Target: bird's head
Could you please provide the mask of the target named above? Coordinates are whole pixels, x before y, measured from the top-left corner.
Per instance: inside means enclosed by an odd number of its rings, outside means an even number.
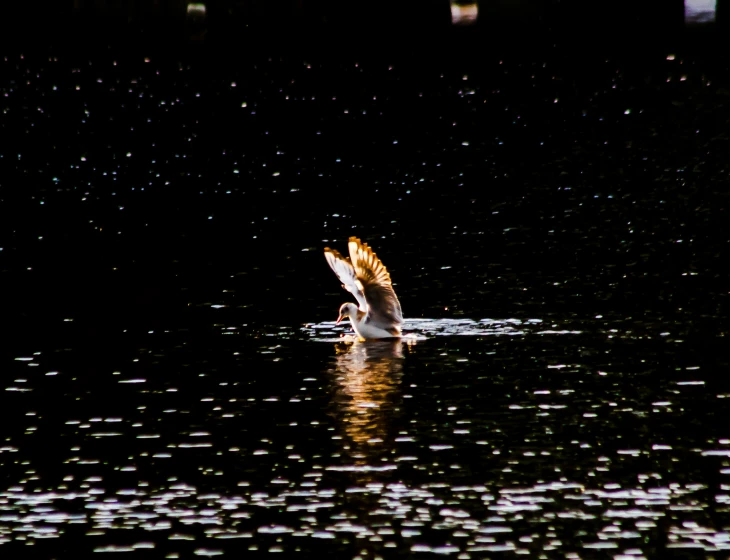
[[[348,318],[356,316],[357,308],[353,303],[346,303],[342,304],[339,310],[339,316],[337,320],[336,324],[339,324],[344,318]]]

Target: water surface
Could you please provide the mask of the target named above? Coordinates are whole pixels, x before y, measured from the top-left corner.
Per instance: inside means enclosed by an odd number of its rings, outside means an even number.
[[[250,56],[236,64],[109,53],[83,59],[62,53],[7,56],[2,63],[2,205],[0,266],[7,333],[0,355],[3,364],[0,545],[8,557],[33,551],[51,559],[124,551],[151,558],[280,553],[348,558],[425,557],[702,557],[729,549],[730,433],[726,425],[727,241],[726,75],[722,63],[667,53],[638,61],[507,58],[443,66],[364,59]],[[342,248],[351,234],[370,243],[389,268],[407,318],[405,341],[361,343],[332,321],[348,296],[324,262],[323,246]]]

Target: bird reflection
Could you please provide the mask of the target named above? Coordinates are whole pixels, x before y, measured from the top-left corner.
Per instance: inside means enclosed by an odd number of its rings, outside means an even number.
[[[333,399],[336,415],[340,421],[347,441],[343,447],[356,466],[370,465],[379,466],[378,457],[386,453],[392,442],[389,434],[392,418],[398,413],[398,404],[401,398],[399,389],[402,373],[404,344],[403,340],[385,340],[381,341],[358,341],[336,345],[335,368],[333,372],[335,393]]]

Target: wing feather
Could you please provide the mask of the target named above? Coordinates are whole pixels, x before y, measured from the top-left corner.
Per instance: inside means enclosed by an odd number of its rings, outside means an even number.
[[[358,279],[349,258],[343,257],[337,250],[326,247],[324,250],[326,259],[329,265],[342,283],[343,287],[348,291],[354,295],[358,302],[361,311],[367,312],[367,301],[362,288],[362,285]]]
[[[378,257],[366,243],[362,243],[357,237],[351,237],[348,243],[351,265],[356,279],[359,283],[367,306],[368,315],[366,321],[385,329],[399,327],[403,322],[401,306],[392,286],[391,278],[387,270]]]

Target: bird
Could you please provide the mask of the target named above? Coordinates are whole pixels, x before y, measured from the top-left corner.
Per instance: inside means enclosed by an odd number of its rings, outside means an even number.
[[[344,257],[336,250],[325,246],[324,251],[327,262],[342,283],[342,287],[354,295],[359,305],[350,302],[342,304],[339,310],[338,324],[345,318],[349,318],[353,328],[361,340],[396,338],[401,336],[403,317],[400,303],[393,289],[390,274],[377,256],[368,245],[356,237],[350,237],[348,243],[349,257]]]

